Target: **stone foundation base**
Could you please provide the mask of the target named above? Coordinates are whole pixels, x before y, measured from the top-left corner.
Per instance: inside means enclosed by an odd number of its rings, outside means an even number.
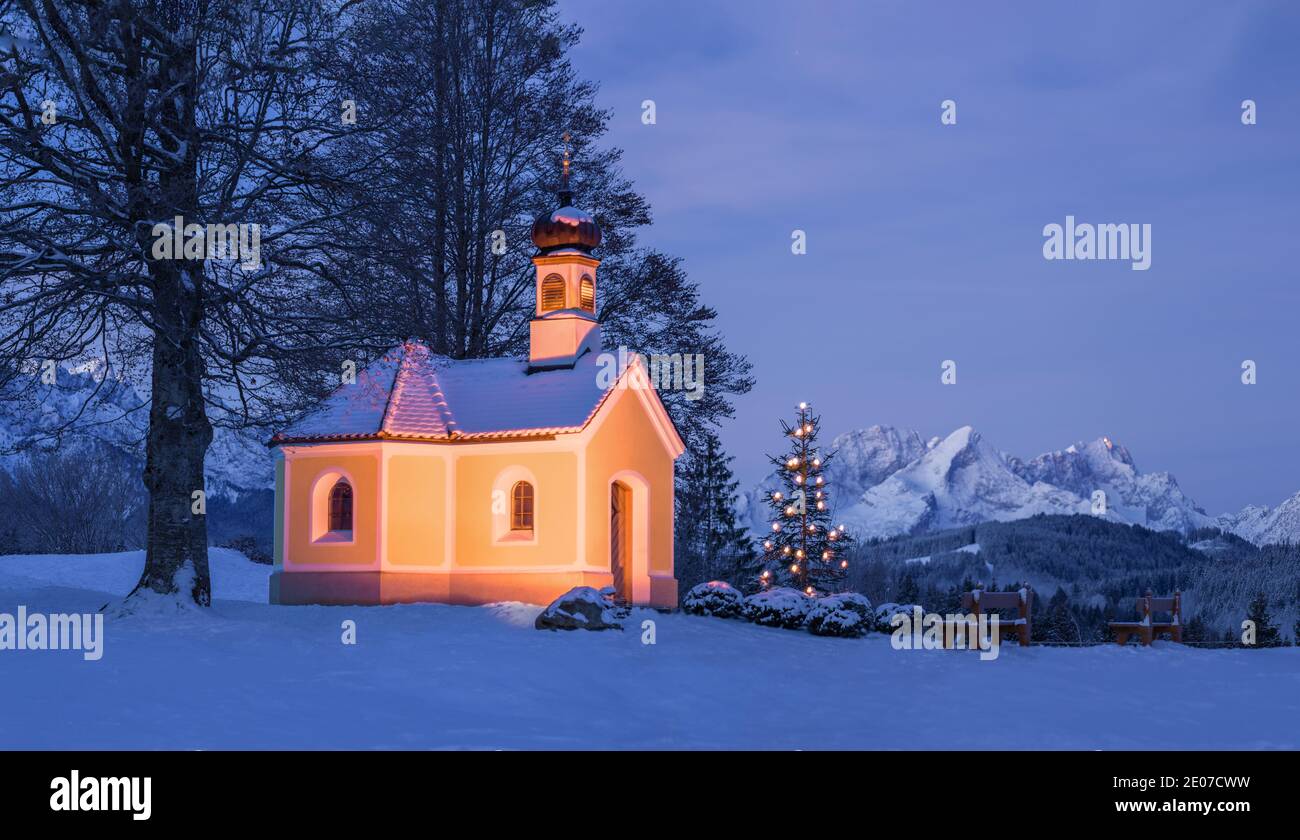
[[[609,572],[470,573],[408,572],[287,572],[277,569],[270,578],[270,603],[284,605],[369,605],[428,602],[462,605],[478,605],[501,601],[516,601],[545,605],[575,586],[588,586],[599,589],[613,584]],[[674,578],[651,576],[650,581],[650,599],[646,606],[673,610],[677,605],[677,582]]]

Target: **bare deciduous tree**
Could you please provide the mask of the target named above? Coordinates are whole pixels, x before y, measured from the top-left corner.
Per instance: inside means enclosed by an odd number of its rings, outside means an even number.
[[[603,230],[597,311],[607,343],[650,354],[699,353],[705,357],[706,384],[702,397],[672,390],[660,393],[687,440],[731,412],[730,396],[750,388],[749,363],[727,349],[714,327],[715,311],[701,302],[698,286],[687,277],[679,260],[637,245],[637,231],[651,222],[650,207],[620,170],[621,151],[598,146],[611,114],[595,106],[595,85],[578,78],[565,53],[579,40],[580,27],[562,22],[552,0],[378,0],[365,6],[342,57],[355,84],[359,122],[371,129],[350,139],[360,156],[378,161],[367,178],[367,210],[354,217],[357,247],[349,294],[328,299],[364,302],[366,332],[379,343],[418,336],[438,352],[456,358],[526,354],[529,321],[533,313],[532,221],[555,208],[561,134],[568,131],[575,142],[573,185],[579,204],[594,214]]]
[[[138,376],[151,396],[143,480],[149,494],[146,564],[137,588],[176,594],[204,606],[210,602],[206,528],[196,495],[204,489],[203,463],[214,423],[245,419],[279,400],[270,377],[277,353],[313,343],[320,331],[301,305],[303,275],[326,275],[341,213],[332,196],[351,166],[366,166],[331,155],[331,146],[349,131],[341,122],[339,91],[326,74],[312,72],[333,49],[346,14],[327,0],[6,0],[0,3],[0,337],[0,388],[13,385],[38,362],[99,355],[109,376]],[[259,225],[262,268],[248,271],[213,248],[165,255],[155,247],[178,216],[187,225]]]

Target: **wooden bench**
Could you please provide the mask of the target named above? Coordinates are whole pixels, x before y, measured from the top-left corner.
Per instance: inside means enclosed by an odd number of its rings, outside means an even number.
[[[1017,618],[1010,620],[999,619],[999,633],[1009,625],[1015,627],[1020,647],[1028,647],[1030,643],[1032,624],[1033,590],[1027,585],[1015,592],[994,592],[979,590],[964,593],[961,602],[963,612],[974,615],[977,623],[982,612],[999,609],[1014,609],[1018,611]]]
[[[1134,622],[1107,622],[1114,635],[1118,644],[1125,645],[1132,636],[1136,635],[1144,646],[1148,646],[1162,634],[1168,634],[1172,641],[1181,642],[1182,631],[1181,618],[1181,593],[1177,591],[1170,597],[1154,597],[1150,589],[1137,599],[1136,608],[1141,620]],[[1171,620],[1166,622],[1153,621],[1153,613],[1171,613]]]

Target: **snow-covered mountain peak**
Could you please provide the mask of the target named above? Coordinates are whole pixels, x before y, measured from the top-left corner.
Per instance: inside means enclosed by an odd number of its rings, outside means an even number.
[[[865,493],[858,502],[841,515],[864,536],[889,536],[950,527],[993,519],[1000,520],[1023,518],[1038,513],[1077,513],[1085,507],[1079,498],[1048,485],[1030,483],[1016,474],[1002,454],[971,426],[962,426],[914,461]]]
[[[828,476],[840,499],[852,500],[922,455],[927,448],[919,432],[879,424],[837,436],[831,443],[831,449],[836,454],[827,469]]]
[[[103,367],[92,360],[71,370],[64,366],[57,367],[53,386],[42,382],[37,372],[15,381],[13,394],[0,401],[0,469],[9,470],[22,459],[27,448],[48,449],[65,444],[105,446],[137,462],[143,461],[143,446],[148,420],[148,400],[127,381],[107,376]],[[217,427],[204,465],[209,496],[223,495],[234,499],[247,490],[263,490],[273,486],[273,460],[257,433]]]
[[[891,536],[983,521],[1016,519],[1041,514],[1104,512],[1105,518],[1160,529],[1189,530],[1216,522],[1184,495],[1172,475],[1164,472],[1141,474],[1129,450],[1106,435],[1026,460],[1002,453],[971,425],[964,425],[944,437],[922,438],[919,433],[884,425],[876,425],[836,437],[833,445],[839,452],[830,469],[831,497],[842,517],[864,537]],[[767,523],[754,521],[753,526],[761,530]],[[756,508],[748,504],[741,507],[750,513]],[[770,489],[763,483],[754,493]]]
[[[952,480],[961,470],[983,464],[987,470],[997,471],[1006,468],[1002,455],[986,443],[982,435],[969,425],[959,428],[927,451],[917,463],[916,475],[930,475],[935,481]]]
[[[1118,463],[1135,470],[1136,466],[1128,449],[1105,435],[1083,445],[1083,449],[1091,462],[1098,463]]]
[[[1061,450],[1045,453],[1027,461],[1013,460],[1013,469],[1026,480],[1032,483],[1040,481],[1067,489],[1080,496],[1090,497],[1092,493],[1109,485],[1131,485],[1137,478],[1137,470],[1129,451],[1107,437],[1100,437],[1088,442],[1078,442]]]
[[[1300,542],[1300,493],[1296,493],[1273,508],[1259,505],[1249,505],[1236,514],[1226,514],[1219,517],[1216,524],[1221,528],[1258,545]]]
[[[1120,444],[1113,441],[1108,437],[1103,436],[1096,441],[1104,446],[1112,456],[1128,464],[1134,464],[1128,449]]]
[[[1164,530],[1187,530],[1212,524],[1213,520],[1183,494],[1175,478],[1167,472],[1144,474],[1139,471],[1129,450],[1109,437],[1103,436],[1087,442],[1078,442],[1062,450],[1042,454],[1026,462],[1013,464],[1014,471],[1027,481],[1044,483],[1067,490],[1081,498],[1090,500],[1100,491],[1106,508],[1113,511],[1124,521]]]

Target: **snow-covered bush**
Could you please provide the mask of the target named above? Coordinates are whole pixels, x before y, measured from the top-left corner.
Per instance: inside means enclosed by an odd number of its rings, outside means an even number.
[[[892,623],[893,617],[901,613],[911,617],[916,606],[911,604],[903,605],[890,602],[876,607],[874,612],[875,628],[878,632],[891,633],[896,629]]]
[[[740,591],[726,582],[716,580],[699,584],[691,588],[682,599],[682,610],[691,614],[728,618],[741,616],[744,597]]]
[[[875,627],[875,616],[869,599],[859,593],[839,593],[817,599],[808,615],[807,622],[808,629],[814,634],[824,636],[855,637],[864,635]]]
[[[758,625],[796,629],[802,627],[813,604],[813,599],[797,590],[790,588],[775,588],[757,593],[746,598],[743,603],[743,616]]]

